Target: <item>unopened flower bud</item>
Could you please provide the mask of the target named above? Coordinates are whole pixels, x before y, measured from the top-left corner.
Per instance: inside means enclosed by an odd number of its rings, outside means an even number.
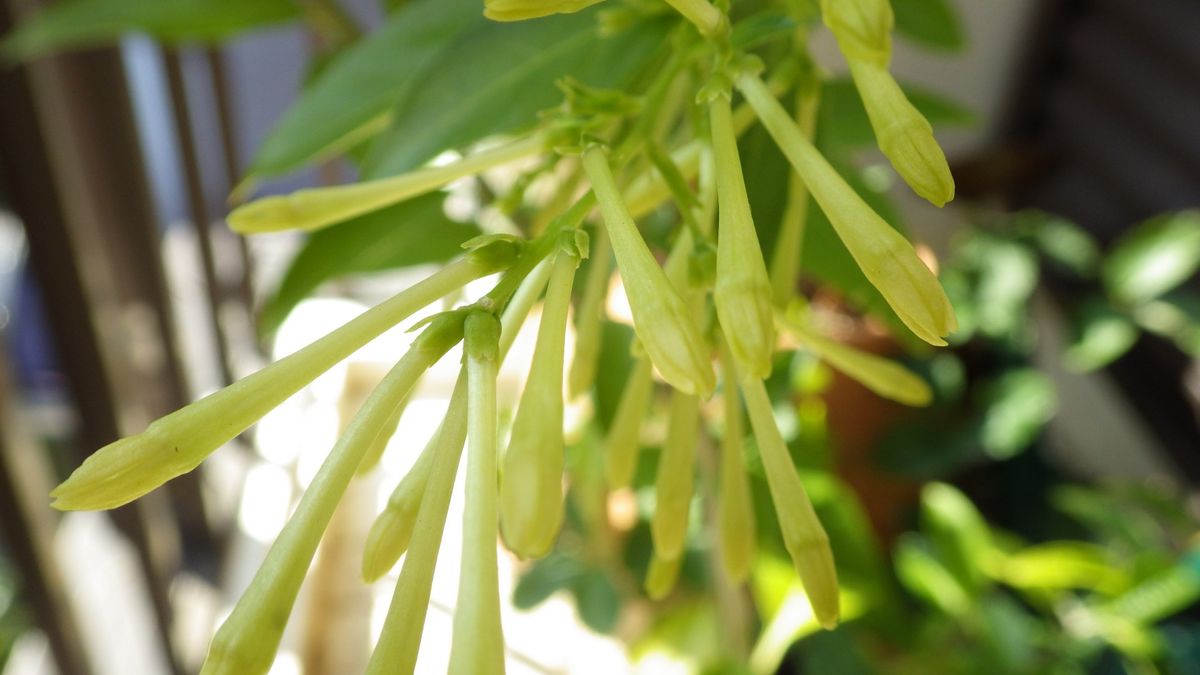
[[[748,576],[756,545],[756,526],[748,476],[745,472],[742,412],[737,386],[738,378],[736,367],[727,349],[722,349],[723,383],[723,398],[725,422],[721,446],[717,511],[720,559],[727,576],[735,583],[743,582]]]
[[[611,490],[627,487],[631,484],[640,447],[640,431],[653,389],[652,367],[648,359],[644,357],[636,360],[623,388],[617,409],[604,442],[603,452],[607,482]]]
[[[391,569],[408,548],[412,536],[419,510],[436,456],[456,444],[460,448],[465,438],[465,424],[449,425],[444,419],[416,462],[390,495],[387,504],[370,528],[364,547],[362,566],[362,576],[365,581],[372,582],[384,575]]]
[[[478,277],[493,271],[468,257],[451,264],[302,349],[206,397],[153,422],[144,432],[117,441],[93,453],[70,477],[51,492],[54,507],[63,510],[104,509],[120,506],[141,496],[178,475],[191,471],[212,453],[335,364],[415,312]]]
[[[518,21],[543,17],[554,14],[576,12],[597,3],[602,0],[484,0],[484,14],[487,18],[497,21]]]
[[[821,9],[824,22],[835,35],[840,49],[848,60],[868,60],[886,66],[892,54],[891,35],[894,22],[894,16],[889,0],[821,0]]]
[[[568,396],[574,398],[589,390],[594,382],[600,350],[604,315],[604,303],[610,275],[611,250],[605,228],[597,228],[582,295],[575,318],[575,339],[573,357],[568,376]]]
[[[954,198],[955,185],[946,158],[934,135],[931,124],[913,105],[887,70],[877,64],[850,62],[851,71],[881,150],[897,172],[918,195],[940,207]]]
[[[791,118],[758,77],[744,74],[737,79],[738,86],[777,144],[806,183],[810,193],[828,217],[838,235],[869,281],[876,287],[904,324],[921,339],[938,346],[946,345],[943,337],[958,328],[953,309],[936,277],[920,259],[912,245],[868,206],[803,135]]]
[[[502,532],[509,549],[523,558],[538,558],[548,552],[560,528],[563,514],[563,368],[565,332],[573,282],[579,256],[561,250],[555,258],[535,347],[533,364],[518,406],[503,466],[500,506]]]
[[[677,582],[683,559],[682,555],[672,559],[661,558],[658,553],[653,553],[651,559],[644,582],[644,589],[649,597],[653,600],[663,600],[673,589]]]
[[[651,529],[656,555],[666,559],[678,558],[682,553],[688,529],[688,518],[694,487],[694,468],[699,427],[699,400],[694,396],[675,391],[671,397],[667,436],[663,443],[657,470],[655,510],[651,522]]]
[[[695,318],[665,275],[642,238],[617,188],[603,150],[593,146],[584,153],[583,163],[596,195],[608,232],[632,312],[636,331],[650,359],[667,382],[683,392],[707,397],[715,387],[715,379],[708,350]]]
[[[766,378],[771,372],[775,341],[771,286],[755,230],[741,167],[729,99],[719,95],[709,103],[714,150],[719,208],[717,262],[714,302],[721,325],[740,368],[755,377]]]
[[[464,328],[468,395],[468,462],[466,476],[466,500],[463,519],[463,550],[453,628],[449,672],[453,675],[481,675],[504,672],[504,644],[500,618],[496,540],[498,532],[497,485],[498,423],[496,381],[499,358],[500,323],[494,315],[484,311],[473,311],[467,317]]]
[[[836,626],[840,615],[837,575],[827,534],[819,521],[793,464],[785,443],[776,425],[769,398],[761,380],[745,376],[740,383],[759,449],[785,546],[793,561],[818,622],[828,630]]]

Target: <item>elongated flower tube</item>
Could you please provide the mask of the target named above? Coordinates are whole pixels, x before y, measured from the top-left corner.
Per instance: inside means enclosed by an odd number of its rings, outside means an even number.
[[[386,506],[373,523],[364,546],[362,574],[365,581],[372,582],[387,573],[408,548],[428,486],[433,480],[434,468],[438,457],[461,449],[466,437],[465,400],[456,388],[449,411],[416,462],[390,495]],[[501,336],[501,354],[506,354],[517,332],[514,325],[518,328],[546,284],[552,266],[544,261],[528,275],[513,297],[505,311],[505,326]]]
[[[722,350],[721,361],[723,372],[723,402],[725,422],[720,455],[717,514],[720,558],[724,570],[731,581],[741,584],[748,576],[756,545],[756,526],[748,476],[745,472],[742,412],[737,386],[738,378],[736,366],[727,346]]]
[[[799,274],[809,207],[808,192],[803,179],[793,170],[788,176],[787,200],[779,228],[769,271],[772,287],[774,304],[785,308],[794,295]],[[809,79],[800,83],[797,88],[795,116],[799,130],[810,141],[814,136],[816,120],[820,102],[820,84],[814,72]]]
[[[500,507],[502,532],[509,549],[522,558],[538,558],[548,553],[561,526],[563,513],[563,367],[565,332],[573,282],[580,251],[563,248],[555,256],[528,380],[519,402],[503,464]],[[574,234],[585,235],[578,230],[564,234],[574,241]],[[572,241],[567,245],[573,248],[578,245]]]
[[[771,286],[755,230],[738,153],[730,102],[727,96],[717,96],[709,103],[710,123],[712,131],[719,209],[716,283],[714,289],[714,302],[719,320],[740,369],[758,378],[764,378],[770,375],[775,344]]]
[[[643,586],[648,596],[653,600],[661,600],[669,594],[677,582],[683,559],[682,555],[672,559],[663,559],[656,551],[652,555]]]
[[[881,396],[907,405],[924,406],[932,400],[932,391],[928,383],[909,370],[894,361],[856,349],[821,335],[796,312],[792,311],[780,317],[783,326],[804,346],[820,358]]]
[[[435,190],[453,181],[540,152],[545,144],[541,136],[531,136],[493,148],[445,165],[420,169],[393,177],[334,187],[303,189],[290,195],[265,197],[236,208],[228,217],[229,226],[238,233],[249,234],[293,230],[313,230],[344,221]]]
[[[468,458],[462,559],[448,672],[452,675],[504,674],[504,646],[500,616],[496,543],[498,532],[497,491],[498,417],[496,383],[499,361],[500,323],[494,315],[479,310],[468,315],[464,326],[468,396]]]
[[[637,359],[626,381],[613,419],[603,445],[603,451],[607,483],[612,490],[627,487],[631,484],[640,447],[640,430],[653,389],[652,367],[649,359],[642,357]]]
[[[100,509],[114,508],[133,500],[177,476],[192,470],[217,448],[225,444],[322,373],[416,311],[475,279],[508,266],[516,256],[516,248],[509,242],[496,242],[451,264],[302,349],[206,397],[153,422],[142,433],[116,441],[94,453],[51,493],[54,508],[65,510]]]
[[[383,628],[368,665],[367,675],[411,675],[415,668],[430,592],[454,481],[467,431],[467,389],[464,371],[455,386],[447,412],[438,433],[444,439],[438,442],[428,479],[425,483],[415,525],[411,529],[411,541],[388,609]],[[546,285],[552,267],[543,261],[522,282],[504,309],[499,349],[501,361],[511,347],[528,313]],[[365,559],[373,556],[369,547],[364,553]],[[386,569],[396,563],[394,558],[386,563]]]
[[[362,578],[368,583],[373,582],[388,572],[408,547],[427,485],[430,479],[436,457],[447,452],[446,447],[461,446],[465,438],[465,425],[459,429],[450,429],[445,418],[429,441],[420,456],[389,497],[387,505],[376,518],[366,539],[362,564]]]
[[[574,398],[589,390],[594,382],[601,345],[605,301],[610,273],[611,249],[605,229],[597,227],[582,295],[575,318],[576,334],[572,362],[568,374],[568,396]]]
[[[572,13],[596,4],[602,0],[484,0],[484,14],[487,18],[497,21],[518,21],[536,18],[562,13]]]
[[[793,561],[818,622],[828,630],[836,626],[839,616],[839,603],[837,575],[827,534],[819,521],[793,464],[785,443],[776,425],[768,395],[762,381],[751,377],[742,377],[741,387],[759,449],[786,549]]]
[[[708,352],[695,318],[668,280],[641,236],[618,190],[603,150],[592,146],[583,154],[583,164],[596,196],[608,233],[633,315],[636,331],[650,359],[666,381],[683,392],[707,397],[715,387],[715,377]]]
[[[665,0],[678,12],[696,26],[697,30],[705,37],[714,38],[723,36],[729,32],[729,21],[723,12],[707,0]]]
[[[946,345],[943,337],[958,328],[951,304],[937,279],[918,257],[912,245],[875,213],[830,165],[805,136],[759,78],[753,74],[745,73],[738,77],[737,84],[777,144],[803,179],[813,197],[828,217],[838,235],[868,279],[880,292],[904,324],[921,339],[938,346]]]
[[[699,398],[676,391],[671,396],[667,435],[662,447],[656,478],[656,496],[655,509],[651,522],[651,531],[656,555],[666,559],[675,559],[681,557],[688,527],[688,517],[694,489],[694,469],[699,427]]]
[[[230,615],[216,633],[202,671],[203,675],[253,675],[267,672],[272,663],[297,594],[325,529],[363,456],[380,432],[387,419],[423,373],[463,336],[463,316],[459,313],[450,313],[437,317],[368,398],[328,456],[301,499],[296,510],[269,551],[262,565]]]

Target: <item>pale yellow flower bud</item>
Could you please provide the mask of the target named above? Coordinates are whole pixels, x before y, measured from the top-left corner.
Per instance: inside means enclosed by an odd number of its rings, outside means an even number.
[[[836,626],[840,615],[837,575],[827,534],[819,521],[793,464],[785,443],[777,427],[765,387],[759,379],[747,377],[742,379],[741,386],[760,453],[785,545],[793,561],[818,622],[828,630]]]
[[[946,345],[943,337],[958,328],[953,309],[938,280],[919,258],[911,244],[876,214],[829,164],[797,127],[795,123],[758,77],[751,74],[742,74],[736,82],[777,144],[806,183],[810,193],[828,217],[835,230],[869,281],[876,287],[904,324],[921,339],[938,346]]]
[[[933,133],[932,127],[925,117],[913,106],[889,72],[883,67],[870,63],[850,61],[851,72],[873,128],[880,149],[903,179],[919,196],[940,207],[953,199],[955,188],[952,176],[945,156]]]
[[[712,132],[719,206],[717,264],[714,302],[723,331],[740,368],[755,377],[766,378],[771,372],[775,341],[771,286],[755,230],[738,153],[730,103],[728,97],[718,96],[709,105]]]
[[[607,482],[611,490],[630,486],[635,468],[640,447],[640,431],[653,389],[652,367],[648,359],[643,357],[636,360],[623,389],[619,403],[603,445],[603,452]]]
[[[783,324],[803,346],[840,371],[859,382],[878,395],[907,405],[923,406],[931,402],[933,394],[929,384],[912,372],[894,361],[837,342],[821,335],[793,310],[782,318]]]
[[[699,428],[699,400],[694,396],[674,391],[671,397],[667,436],[663,443],[657,470],[655,510],[651,522],[651,531],[656,555],[666,559],[675,559],[682,555],[688,527],[688,518],[694,487],[694,469]]]
[[[362,566],[362,576],[365,581],[372,582],[387,573],[408,548],[413,532],[421,503],[437,456],[447,452],[446,448],[461,447],[465,439],[466,431],[465,424],[448,424],[449,415],[430,439],[417,461],[393,491],[384,510],[378,515],[369,532],[364,547]],[[460,416],[454,419],[465,419]]]
[[[517,21],[538,18],[554,14],[576,12],[597,3],[602,0],[484,0],[484,14],[487,18],[497,21]]]
[[[666,381],[683,392],[707,397],[715,387],[715,378],[708,349],[696,321],[685,303],[670,283],[642,238],[617,188],[603,150],[594,146],[583,153],[583,163],[601,210],[633,315],[636,331],[650,359]]]
[[[245,234],[293,230],[313,230],[344,221],[435,190],[463,177],[474,175],[490,168],[538,153],[544,148],[544,138],[536,136],[514,141],[464,158],[446,165],[420,169],[397,176],[342,186],[304,189],[290,195],[265,197],[236,208],[228,217],[228,224],[234,231]]]
[[[497,492],[498,419],[496,389],[496,379],[499,362],[499,343],[500,323],[494,315],[480,310],[469,314],[464,325],[468,398],[468,463],[466,475],[466,500],[463,519],[463,547],[448,673],[452,675],[483,675],[504,673],[504,644],[500,616],[496,543],[498,532]]]
[[[565,332],[573,282],[579,257],[561,250],[555,258],[535,347],[533,364],[518,406],[503,466],[500,507],[502,533],[509,549],[523,558],[538,558],[548,553],[561,525],[563,514],[563,365]]]
[[[655,552],[651,558],[644,582],[644,589],[649,597],[653,600],[660,600],[666,597],[673,589],[677,582],[683,559],[682,555],[672,559],[663,559]]]
[[[372,309],[306,347],[210,395],[152,423],[144,432],[117,441],[95,452],[51,493],[54,507],[63,510],[108,509],[130,502],[178,475],[191,471],[216,449],[232,439],[329,368],[416,311],[475,279],[498,269],[492,264],[482,264],[471,254]]]
[[[748,476],[745,472],[742,412],[737,386],[738,378],[736,367],[727,347],[722,350],[723,381],[723,397],[725,424],[722,439],[719,474],[718,511],[719,554],[722,565],[728,577],[735,583],[743,582],[748,577],[756,546],[756,526]]]
[[[597,228],[582,296],[575,316],[576,334],[572,361],[568,376],[568,394],[572,399],[591,389],[594,382],[600,350],[604,315],[604,307],[610,274],[611,249],[605,228]]]
[[[841,50],[848,60],[869,60],[886,67],[892,54],[891,36],[894,22],[894,16],[889,0],[821,0],[821,8],[824,22],[834,34]]]

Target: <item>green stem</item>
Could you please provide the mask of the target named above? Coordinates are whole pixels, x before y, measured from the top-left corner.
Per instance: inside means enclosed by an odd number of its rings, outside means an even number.
[[[789,173],[787,200],[771,264],[770,271],[774,302],[778,306],[785,307],[795,293],[796,281],[800,272],[809,201],[807,188],[797,171],[793,170]],[[796,118],[798,127],[804,136],[811,140],[814,135],[820,95],[819,82],[799,86],[796,95]]]

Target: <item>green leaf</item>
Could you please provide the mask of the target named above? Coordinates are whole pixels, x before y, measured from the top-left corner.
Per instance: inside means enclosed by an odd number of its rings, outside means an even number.
[[[966,45],[966,38],[957,12],[948,0],[892,0],[891,4],[895,15],[895,27],[898,34],[927,47],[947,51],[961,51]]]
[[[586,573],[576,579],[572,585],[572,589],[580,616],[584,624],[593,630],[602,633],[611,632],[615,626],[620,612],[621,600],[615,588],[606,576],[601,572],[593,570]]]
[[[1186,211],[1154,218],[1140,225],[1119,241],[1105,262],[1102,272],[1103,279],[1110,293],[1120,301],[1135,304],[1153,299],[1174,288],[1193,275],[1200,266],[1200,211]]]
[[[1133,311],[1134,319],[1145,329],[1168,338],[1175,342],[1179,349],[1191,355],[1200,355],[1200,297],[1193,293],[1177,290],[1137,307]]]
[[[921,497],[921,517],[922,529],[948,568],[964,587],[976,591],[983,588],[985,577],[985,569],[990,558],[996,553],[987,524],[970,500],[958,489],[948,484],[935,482],[924,486]]]
[[[27,58],[57,50],[90,46],[112,41],[129,31],[143,31],[158,39],[170,42],[197,41],[218,41],[242,30],[289,20],[299,15],[297,4],[289,0],[76,0],[58,3],[40,12],[0,43],[0,51],[11,58]]]
[[[1082,372],[1092,371],[1108,365],[1126,353],[1137,340],[1140,331],[1129,319],[1115,310],[1104,299],[1092,298],[1083,304],[1076,319],[1074,340],[1064,353],[1064,363],[1071,369]]]
[[[519,609],[531,609],[547,599],[558,590],[570,587],[585,574],[582,564],[575,558],[553,551],[550,555],[534,562],[520,578],[513,591],[513,605]]]
[[[325,281],[347,274],[368,273],[445,260],[460,252],[462,243],[479,234],[478,227],[450,220],[442,210],[443,193],[433,193],[347,221],[337,227],[320,230],[311,234],[290,265],[277,291],[264,308],[260,321],[264,334],[271,334],[299,302],[307,297]]]
[[[1053,383],[1047,376],[1036,370],[1028,368],[1010,370],[983,388],[984,409],[983,420],[980,432],[980,440],[986,452],[994,459],[1007,459],[1025,449],[1037,439],[1046,423],[1053,417],[1057,409],[1057,397]]]
[[[448,2],[444,0],[413,0],[387,19],[382,27],[338,55],[305,90],[277,124],[259,150],[249,170],[251,176],[277,175],[344,150],[386,128],[388,114],[394,105],[414,92],[414,88],[465,31],[485,24],[480,8],[469,2]]]
[[[835,78],[825,82],[822,88],[817,124],[818,134],[818,145],[850,149],[875,146],[876,140],[868,116],[852,80],[848,78]],[[948,127],[969,127],[977,124],[977,116],[967,108],[941,95],[912,85],[902,84],[902,88],[911,102],[929,121],[935,128]]]
[[[1030,210],[1013,215],[1015,230],[1022,236],[1032,241],[1040,253],[1053,263],[1082,278],[1092,278],[1099,264],[1101,256],[1099,248],[1089,233],[1074,223],[1063,218],[1043,212]]]
[[[972,606],[968,593],[955,577],[938,558],[927,540],[912,532],[901,535],[894,553],[894,562],[898,578],[908,590],[931,605],[952,616],[961,616]]]
[[[594,10],[516,23],[487,22],[464,32],[413,89],[413,93],[395,106],[390,127],[377,139],[363,169],[368,178],[392,175],[420,165],[443,150],[462,147],[489,135],[510,132],[536,123],[538,113],[559,103],[563,96],[554,83],[567,76],[592,87],[624,88],[663,44],[668,21],[646,21],[611,36],[601,36],[596,29]]]
[[[1111,553],[1103,547],[1082,542],[1058,541],[1031,546],[1008,556],[1000,567],[1000,578],[1008,585],[1027,591],[1064,591],[1074,589],[1086,589],[1109,595],[1120,593],[1129,587],[1131,581],[1124,572],[1110,561]]]

